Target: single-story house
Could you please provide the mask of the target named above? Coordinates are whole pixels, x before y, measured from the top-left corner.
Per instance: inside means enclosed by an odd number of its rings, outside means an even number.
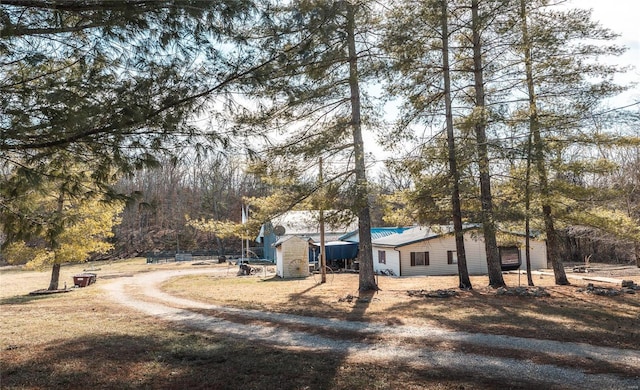
[[[399,276],[444,275],[453,275],[458,274],[455,238],[452,225],[442,226],[421,226],[412,228],[403,232],[372,240],[374,271]],[[466,225],[464,236],[468,272],[473,275],[488,274],[484,242],[480,225]],[[501,232],[499,241],[503,241],[499,249],[503,270],[524,268],[525,250],[525,236],[521,234]],[[530,242],[531,265],[532,269],[547,268],[546,242],[531,237]]]

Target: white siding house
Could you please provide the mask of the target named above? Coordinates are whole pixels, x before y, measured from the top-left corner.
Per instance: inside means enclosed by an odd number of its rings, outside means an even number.
[[[276,251],[276,272],[279,277],[284,278],[294,278],[305,277],[309,275],[309,239],[296,236],[284,236],[274,244]]]
[[[374,271],[381,273],[391,273],[397,276],[441,275],[454,275],[458,273],[455,239],[451,227],[447,226],[439,227],[415,227],[404,232],[372,241]],[[466,229],[464,237],[468,272],[473,275],[480,275],[487,274],[487,265],[483,238],[480,230],[477,226]],[[521,261],[520,269],[525,269],[525,237],[517,234],[509,234],[509,245],[500,248],[503,267],[517,269]],[[531,269],[547,268],[546,242],[530,238]]]

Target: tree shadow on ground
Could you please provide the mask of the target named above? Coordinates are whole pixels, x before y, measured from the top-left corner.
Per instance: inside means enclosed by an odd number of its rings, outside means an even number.
[[[56,293],[46,294],[32,294],[18,295],[4,298],[0,299],[0,305],[10,305],[25,304],[30,303],[35,301],[39,301],[56,297],[56,296],[60,294]],[[60,290],[59,293],[69,293],[74,290]]]
[[[377,292],[378,291],[360,291],[358,297],[354,298],[356,299],[355,304],[350,312],[347,316],[347,320],[352,321],[364,321],[366,318],[366,313],[369,307]]]
[[[30,351],[30,359],[20,361],[21,346],[13,346],[10,351],[5,351],[0,367],[0,380],[3,388],[46,388],[173,389],[237,389],[241,388],[268,389],[330,388],[335,371],[343,357],[338,353],[292,351],[244,340],[226,338],[191,330],[186,330],[171,337],[150,335],[146,336],[137,336],[102,334],[54,343],[39,347],[41,351]]]
[[[473,290],[451,298],[408,298],[406,302],[396,305],[393,309],[402,312],[411,311],[441,327],[462,332],[504,334],[514,336],[587,343],[597,345],[621,348],[637,349],[639,317],[634,318],[628,314],[636,309],[637,299],[626,297],[610,297],[576,296],[573,292],[574,287],[553,288],[551,297],[540,298],[497,295],[493,292]]]
[[[543,385],[524,381],[518,378],[497,379],[490,373],[472,373],[457,365],[444,366],[423,358],[419,363],[404,359],[385,362],[354,361],[345,354],[334,351],[305,351],[270,346],[258,342],[226,337],[189,329],[176,329],[169,334],[139,336],[102,334],[38,346],[30,352],[28,359],[20,359],[20,348],[7,351],[0,362],[0,378],[3,388],[87,388],[110,389],[302,389],[369,389],[426,388],[449,389],[472,388],[495,389],[525,389]],[[415,362],[425,366],[420,370]]]

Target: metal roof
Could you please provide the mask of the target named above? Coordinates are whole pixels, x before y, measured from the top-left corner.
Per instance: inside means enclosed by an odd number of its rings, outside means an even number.
[[[275,226],[279,225],[285,227],[285,235],[310,235],[320,233],[319,214],[321,213],[317,210],[308,210],[302,211],[292,210],[273,218],[270,225]],[[357,221],[331,223],[331,214],[348,214],[349,211],[326,210],[325,215],[326,219],[325,224],[325,234],[342,234],[357,229]],[[258,239],[267,235],[263,225],[258,236]]]
[[[372,240],[372,244],[377,246],[396,247],[403,246],[439,237],[445,235],[453,233],[454,231],[453,225],[437,225],[433,226],[419,226],[408,229],[401,233],[392,234],[378,239]],[[465,230],[478,228],[481,225],[475,224],[468,224],[463,226]]]
[[[372,241],[374,240],[394,234],[403,232],[411,228],[407,227],[374,227],[370,229]],[[359,233],[357,229],[340,237],[339,236],[339,240],[343,241],[352,242],[359,242]]]

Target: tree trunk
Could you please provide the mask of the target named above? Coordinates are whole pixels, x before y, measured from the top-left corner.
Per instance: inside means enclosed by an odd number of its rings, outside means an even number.
[[[54,258],[54,262],[51,275],[50,283],[48,289],[50,291],[58,289],[59,281],[60,269],[61,265],[58,261],[57,254],[60,244],[58,241],[58,237],[62,229],[61,225],[57,227],[54,227],[55,231],[51,232],[50,243]],[[64,205],[64,195],[61,189],[61,191],[57,201],[57,214],[56,219],[58,224],[63,224],[63,218],[62,214]]]
[[[472,27],[474,78],[476,119],[475,127],[477,146],[478,164],[480,180],[480,195],[482,210],[481,214],[490,286],[496,288],[506,286],[503,278],[496,237],[496,230],[494,218],[491,189],[490,168],[486,130],[487,124],[483,73],[482,52],[480,33],[481,25],[480,21],[478,0],[472,0]]]
[[[640,242],[635,242],[635,246],[634,244],[635,250],[635,258],[637,267],[640,268]]]
[[[530,226],[531,212],[531,170],[532,148],[532,138],[530,133],[529,135],[527,145],[526,169],[525,188],[525,255],[526,271],[528,286],[534,286],[531,269],[531,248],[530,244],[531,232]]]
[[[464,237],[459,186],[460,176],[457,166],[456,152],[452,110],[449,56],[448,8],[447,5],[447,0],[441,0],[442,13],[441,17],[442,29],[442,54],[443,68],[444,94],[446,113],[446,122],[448,149],[448,155],[450,174],[452,193],[452,213],[455,235],[459,280],[459,289],[472,290],[472,285],[469,276],[466,259],[466,253],[464,243]]]
[[[571,283],[567,279],[562,260],[558,253],[558,242],[557,233],[554,227],[554,223],[551,211],[551,206],[548,204],[543,204],[543,214],[545,229],[547,236],[547,256],[551,261],[555,277],[555,283],[559,285],[567,285]],[[544,198],[545,194],[544,186],[541,190]],[[548,195],[548,188],[546,192]]]
[[[52,269],[51,277],[50,282],[48,289],[49,291],[53,291],[58,289],[59,282],[59,278],[61,265],[58,263],[54,263]]]
[[[534,286],[531,270],[530,232],[530,214],[531,192],[531,171],[532,149],[532,137],[530,130],[527,142],[525,186],[525,258],[528,286]],[[524,51],[525,57],[527,80],[532,82],[526,84],[533,86],[530,52],[530,41],[528,31],[526,4],[526,0],[521,0],[520,5]],[[535,100],[531,100],[533,89],[529,90],[530,104],[530,110],[532,106],[535,111]]]
[[[543,217],[547,239],[547,256],[551,261],[554,272],[556,285],[567,285],[569,282],[566,276],[562,262],[558,253],[558,243],[557,234],[555,230],[550,199],[550,192],[548,182],[548,174],[545,166],[544,155],[544,146],[540,130],[540,124],[538,116],[532,64],[531,51],[526,20],[526,2],[521,0],[520,6],[523,30],[523,37],[525,61],[527,86],[529,98],[529,120],[530,132],[533,137],[533,141],[535,163],[538,174],[539,183],[543,206],[542,207]]]
[[[356,192],[355,206],[359,220],[359,291],[365,291],[378,290],[373,267],[370,212],[364,150],[364,145],[361,126],[361,113],[359,81],[357,62],[358,60],[355,39],[355,5],[347,1],[347,23],[346,27],[349,62],[349,81],[351,97],[351,124],[354,144],[355,164]]]
[[[319,216],[320,238],[320,261],[319,261],[321,276],[321,283],[326,283],[326,258],[325,235],[324,212],[324,198],[325,194],[323,190],[320,194],[319,209]],[[323,161],[322,156],[319,159],[319,185],[321,190],[324,184],[323,171]]]

